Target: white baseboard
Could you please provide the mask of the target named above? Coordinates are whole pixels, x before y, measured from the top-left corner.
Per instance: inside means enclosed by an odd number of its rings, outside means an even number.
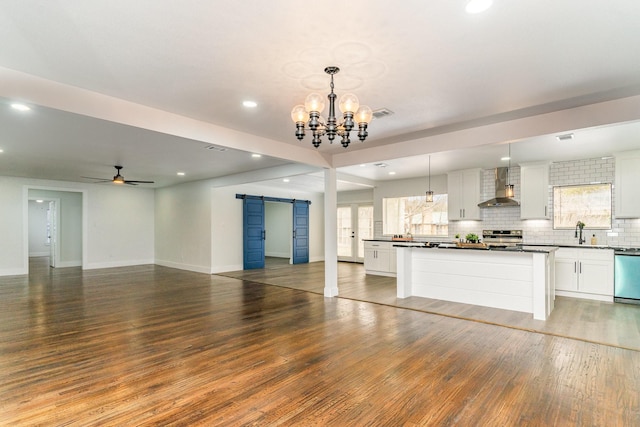
[[[39,257],[50,256],[50,251],[46,251],[44,252],[31,252],[29,253],[29,257]]]
[[[80,261],[65,261],[63,262],[59,262],[57,266],[56,264],[56,268],[75,267],[82,266],[82,262]]]
[[[609,302],[613,302],[613,296],[604,295],[592,294],[577,292],[557,290],[555,292],[555,296],[561,296],[566,297],[586,299],[600,301]]]
[[[239,271],[244,269],[244,265],[228,265],[224,266],[215,266],[211,268],[211,270],[210,274],[215,274],[233,271]]]
[[[210,267],[206,266],[202,266],[175,262],[171,261],[161,260],[155,260],[154,264],[166,267],[189,271],[197,272],[199,273],[210,274]]]
[[[269,252],[264,254],[266,255],[264,256],[269,257],[286,258],[290,258],[290,254],[288,253],[273,252]]]
[[[152,259],[150,260],[137,260],[117,261],[109,262],[93,263],[89,263],[83,266],[83,270],[87,270],[105,268],[125,267],[130,266],[142,265],[155,264],[154,260]]]
[[[9,268],[5,269],[0,269],[0,276],[8,276],[23,275],[27,275],[28,273],[28,268]]]
[[[319,256],[321,257],[311,257],[309,260],[309,262],[319,262],[324,261],[324,256]]]

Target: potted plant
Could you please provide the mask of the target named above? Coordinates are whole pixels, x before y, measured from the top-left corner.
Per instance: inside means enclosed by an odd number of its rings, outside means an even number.
[[[479,240],[479,238],[477,234],[473,233],[468,233],[465,237],[468,243],[477,243]]]

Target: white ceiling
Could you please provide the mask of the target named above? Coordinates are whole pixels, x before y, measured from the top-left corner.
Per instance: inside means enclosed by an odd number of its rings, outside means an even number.
[[[640,96],[640,3],[627,0],[518,0],[494,0],[494,6],[482,15],[465,14],[464,0],[442,2],[328,1],[320,6],[292,0],[202,1],[161,2],[112,0],[31,2],[4,0],[0,9],[0,71],[26,73],[25,84],[0,84],[0,174],[77,181],[83,176],[111,177],[114,164],[122,164],[126,179],[156,180],[156,188],[188,180],[218,177],[299,162],[340,166],[338,171],[373,180],[397,179],[426,175],[427,154],[431,154],[433,175],[457,168],[498,166],[511,141],[513,162],[593,157],[640,147],[640,109],[631,109],[601,120],[602,114],[588,115],[582,107]],[[338,65],[342,71],[334,77],[336,94],[352,91],[372,109],[388,108],[395,114],[372,122],[366,143],[355,142],[347,149],[324,142],[318,151],[307,141],[297,142],[289,113],[311,91],[328,93],[329,77],[321,71],[328,65]],[[455,139],[457,133],[470,128],[482,136],[482,129],[533,117],[542,121],[546,114],[572,114],[582,115],[580,129],[561,123],[535,128],[500,138]],[[160,120],[140,124],[126,118],[124,105],[149,107]],[[34,107],[24,115],[4,107],[18,99]],[[561,145],[552,137],[555,131],[574,131],[576,139]],[[306,177],[305,188],[322,188],[322,179],[317,174]],[[240,104],[249,98],[259,105],[250,111]],[[210,144],[229,148],[224,152],[202,148]],[[444,133],[450,136],[444,146],[435,140]],[[260,160],[248,156],[248,152],[262,152]],[[383,161],[390,166],[384,169],[370,166]],[[340,183],[339,189],[364,188]],[[191,119],[187,126],[175,117]],[[238,133],[220,132],[221,127]]]

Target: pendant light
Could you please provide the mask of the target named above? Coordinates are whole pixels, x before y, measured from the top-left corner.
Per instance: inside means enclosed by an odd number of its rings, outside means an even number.
[[[430,184],[431,173],[431,169],[430,154],[428,164],[429,164],[428,181],[428,191],[426,191],[426,202],[430,203],[433,202],[434,198],[434,193],[431,189]]]
[[[507,172],[507,184],[505,184],[505,197],[509,198],[513,198],[515,193],[514,190],[514,185],[510,183],[511,158],[511,151],[510,147],[511,145],[509,142],[509,162]]]

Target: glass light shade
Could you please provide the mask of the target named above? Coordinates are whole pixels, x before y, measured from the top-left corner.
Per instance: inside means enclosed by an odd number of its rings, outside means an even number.
[[[428,190],[426,193],[426,202],[433,202],[434,196],[434,192],[432,190]]]
[[[300,104],[301,105],[297,105],[292,109],[291,113],[291,117],[294,123],[302,122],[306,123],[309,119],[309,113],[305,110],[305,106]]]
[[[306,97],[305,102],[305,108],[307,112],[316,112],[320,113],[324,110],[325,106],[325,100],[323,96],[317,93],[311,93]]]
[[[339,109],[343,114],[349,112],[354,114],[358,111],[359,105],[359,100],[354,94],[348,93],[343,95],[340,99],[339,104]]]
[[[367,105],[363,105],[361,106],[360,106],[356,113],[355,118],[356,123],[370,123],[373,117],[373,112],[370,107],[366,106]]]
[[[505,187],[505,193],[506,197],[511,198],[515,197],[514,196],[514,185],[512,184],[506,184]]]

